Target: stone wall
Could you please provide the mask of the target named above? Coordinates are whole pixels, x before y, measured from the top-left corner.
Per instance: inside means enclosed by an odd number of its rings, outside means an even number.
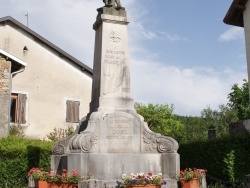
[[[7,136],[8,130],[9,113],[10,95],[10,84],[11,66],[11,62],[6,60],[0,56],[0,137],[4,137]]]

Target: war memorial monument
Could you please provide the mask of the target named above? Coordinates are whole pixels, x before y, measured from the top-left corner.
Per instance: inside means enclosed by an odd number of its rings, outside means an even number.
[[[94,188],[116,187],[116,181],[121,179],[122,174],[138,173],[142,172],[146,173],[151,172],[154,174],[162,173],[167,182],[166,187],[173,188],[177,188],[177,184],[174,178],[179,171],[180,165],[180,158],[177,152],[178,148],[178,143],[173,138],[165,136],[152,132],[148,127],[142,116],[137,113],[134,107],[134,101],[131,95],[129,58],[128,41],[128,34],[127,27],[129,23],[127,18],[127,14],[125,8],[121,4],[120,0],[104,0],[105,6],[97,9],[98,13],[96,20],[93,26],[95,33],[95,43],[93,72],[92,95],[89,112],[79,127],[73,135],[56,143],[53,148],[53,154],[51,160],[51,168],[58,172],[65,168],[69,170],[77,169],[81,175],[85,175],[90,172],[93,173],[93,179],[86,182],[80,182],[78,187],[85,188]]]

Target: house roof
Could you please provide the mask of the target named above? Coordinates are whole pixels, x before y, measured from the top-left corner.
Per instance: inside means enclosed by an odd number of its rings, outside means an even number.
[[[249,0],[233,0],[233,1],[223,21],[225,23],[231,25],[242,27],[244,27],[243,15],[244,9],[245,11],[245,6],[248,1]]]
[[[35,38],[35,40],[40,42],[44,44],[59,54],[59,56],[67,59],[74,63],[83,70],[87,72],[88,74],[93,75],[93,70],[89,67],[69,54],[64,51],[55,45],[38,34],[29,28],[24,25],[13,18],[9,16],[1,18],[0,19],[0,24],[13,24]]]

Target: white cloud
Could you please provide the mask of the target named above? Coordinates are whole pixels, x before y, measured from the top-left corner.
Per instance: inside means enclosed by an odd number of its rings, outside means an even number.
[[[189,39],[185,37],[179,36],[181,35],[174,34],[170,34],[167,32],[159,32],[160,35],[161,33],[161,37],[159,38],[163,38],[164,40],[164,38],[169,41],[171,42],[184,41],[186,42],[190,40]]]
[[[145,103],[174,104],[175,108],[174,113],[181,115],[195,115],[199,116],[201,111],[209,105],[213,109],[217,109],[220,104],[227,104],[227,96],[230,91],[233,84],[241,82],[246,77],[245,73],[238,73],[228,68],[224,70],[217,71],[209,67],[199,68],[195,67],[183,69],[178,67],[165,65],[161,63],[152,61],[138,60],[133,59],[131,70],[132,70],[132,85],[134,96],[136,101]]]
[[[131,30],[134,32],[130,33],[131,37],[132,37],[136,40],[151,40],[157,38],[157,36],[154,32],[150,31],[144,27],[142,23],[138,22],[131,21],[131,26],[130,24]]]
[[[222,34],[220,35],[219,40],[220,41],[230,41],[244,38],[244,29],[239,27],[233,27],[229,29]]]

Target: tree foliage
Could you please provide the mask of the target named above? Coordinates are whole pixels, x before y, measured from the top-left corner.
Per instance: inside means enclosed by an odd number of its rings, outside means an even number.
[[[244,79],[241,87],[236,84],[233,85],[231,91],[232,89],[232,92],[228,94],[229,103],[228,104],[229,107],[234,110],[237,111],[237,115],[240,121],[241,120],[250,119],[250,111],[249,92],[249,88],[247,80]]]
[[[203,126],[202,118],[200,117],[182,116],[176,115],[176,117],[184,126],[184,128],[181,134],[182,136],[181,144],[182,143],[189,143],[189,142],[205,140],[207,139],[207,131],[206,127]]]
[[[217,110],[212,110],[209,106],[201,112],[201,117],[203,121],[203,124],[207,131],[210,126],[214,126],[216,129],[217,138],[218,137],[228,135],[228,128],[230,124],[235,122],[238,121],[237,112],[234,110],[225,105],[219,105],[219,109]]]
[[[149,128],[153,131],[161,134],[164,135],[172,137],[178,141],[180,141],[183,137],[182,138],[182,134],[184,127],[184,126],[181,122],[176,119],[173,113],[174,107],[173,105],[163,104],[155,104],[157,105],[151,104],[145,105],[141,103],[136,103],[135,106],[136,111],[137,109],[137,113],[143,116],[145,121],[148,123]]]

